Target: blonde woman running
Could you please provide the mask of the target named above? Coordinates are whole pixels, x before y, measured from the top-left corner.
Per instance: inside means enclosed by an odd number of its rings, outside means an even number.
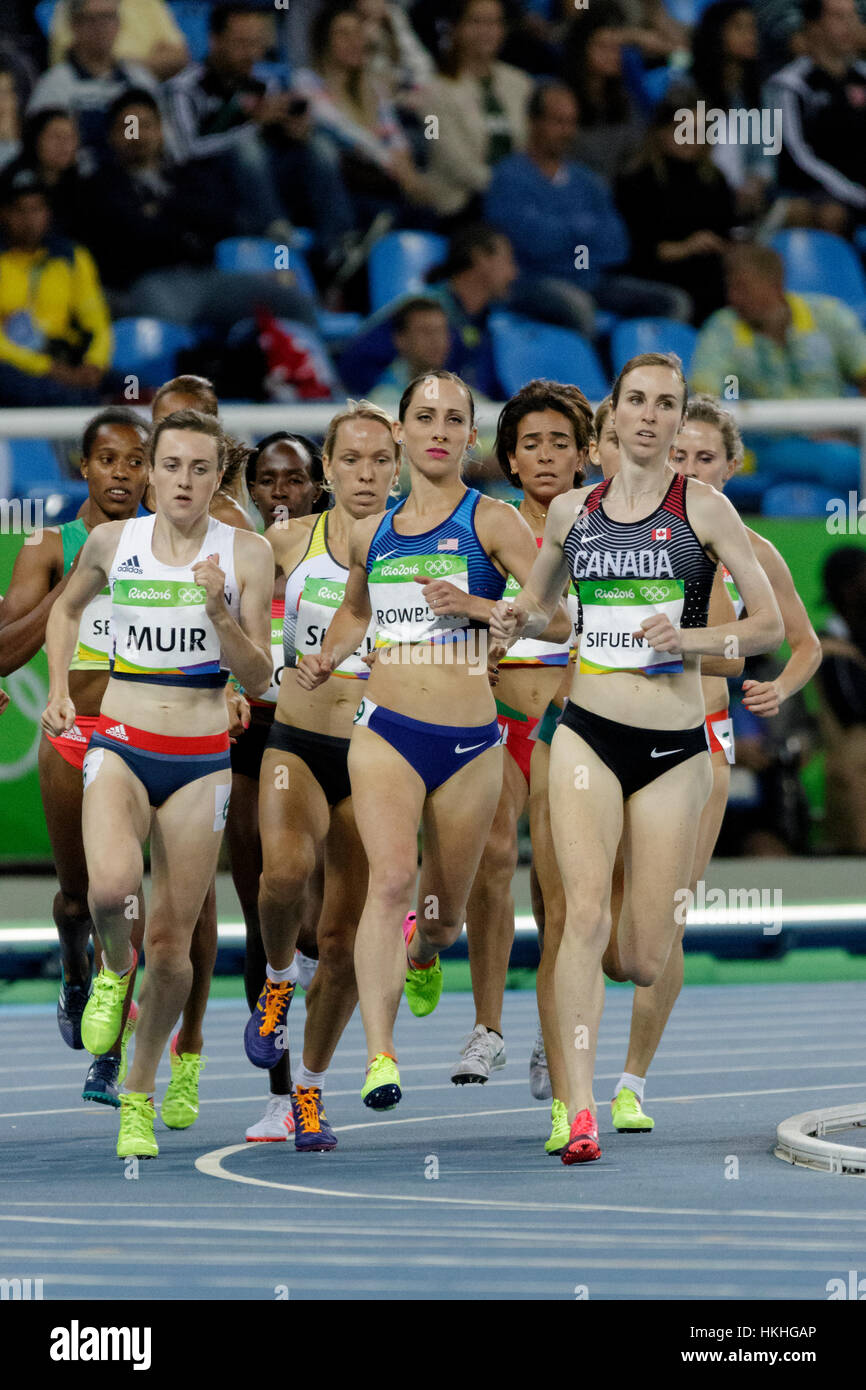
[[[365,402],[336,414],[323,445],[323,484],[335,499],[331,511],[272,526],[266,534],[285,579],[284,670],[259,780],[259,819],[263,863],[259,892],[259,919],[267,961],[265,983],[245,1031],[245,1049],[254,1065],[272,1070],[272,1081],[285,1058],[285,1020],[299,974],[294,952],[300,926],[318,916],[319,965],[307,996],[303,1058],[288,1097],[272,1092],[267,1115],[275,1126],[293,1121],[295,1149],[321,1151],[336,1148],[336,1136],[328,1123],[322,1099],[326,1071],[357,1000],[353,956],[354,939],[367,891],[367,863],[355,824],[347,758],[353,721],[371,671],[362,658],[373,646],[363,633],[358,648],[343,656],[329,683],[312,691],[302,676],[303,664],[318,652],[344,596],[349,569],[350,536],[354,525],[381,515],[400,469],[390,415]],[[320,898],[319,878],[324,870],[324,898]]]

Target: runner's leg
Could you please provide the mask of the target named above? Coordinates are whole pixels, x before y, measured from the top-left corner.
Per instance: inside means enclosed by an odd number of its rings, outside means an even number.
[[[567,1079],[568,1123],[583,1109],[596,1113],[592,1088],[598,1033],[605,998],[601,959],[610,934],[610,882],[623,822],[622,790],[619,781],[583,738],[561,724],[552,738],[549,773],[551,828],[566,904],[564,927],[554,970],[554,994],[562,1057]]]
[[[517,824],[526,804],[528,794],[525,779],[512,757],[506,756],[503,765],[502,792],[470,894],[466,911],[466,928],[475,1012],[475,1022],[502,1035],[502,1007],[509,961],[514,938],[514,906],[512,883],[518,860]]]
[[[190,951],[193,932],[216,868],[223,829],[214,830],[214,791],[230,785],[230,773],[221,769],[176,790],[154,814],[151,835],[152,898],[145,943],[147,962],[146,981],[140,1006],[135,1053],[127,1082],[127,1091],[153,1094],[157,1067],[173,1027],[189,994],[193,972]]]
[[[262,939],[268,964],[276,971],[286,970],[293,964],[299,929],[314,906],[316,890],[315,874],[323,853],[330,823],[330,809],[317,779],[301,759],[280,749],[266,748],[262,762],[259,801],[263,868],[259,886],[258,909]]]
[[[351,799],[346,799],[334,808],[326,847],[323,904],[318,926],[319,965],[307,996],[303,1054],[303,1065],[310,1072],[318,1074],[326,1071],[352,1014],[358,997],[353,956],[358,922],[366,895],[368,872],[366,856],[354,819]]]
[[[363,726],[354,728],[348,756],[355,820],[369,865],[369,889],[356,934],[354,955],[356,978],[369,1060],[382,1052],[394,1056],[393,1027],[402,994],[406,970],[406,948],[400,927],[414,900],[418,868],[418,832],[426,791],[423,780],[384,738]]]
[[[682,940],[685,924],[679,924],[664,970],[654,983],[647,987],[635,986],[628,1052],[624,1071],[636,1076],[645,1078],[661,1039],[663,1032],[682,987],[684,968]],[[721,761],[713,764],[713,787],[701,815],[690,888],[694,894],[697,881],[702,878],[710,861],[724,816],[730,781],[730,767],[723,754],[715,754]]]
[[[563,1100],[567,1094],[567,1083],[555,1003],[554,980],[556,961],[562,938],[566,909],[566,901],[553,843],[548,788],[550,749],[549,744],[539,741],[533,751],[531,764],[530,831],[533,850],[533,865],[542,898],[544,928],[541,937],[541,955],[536,984],[538,1006],[553,1098]]]

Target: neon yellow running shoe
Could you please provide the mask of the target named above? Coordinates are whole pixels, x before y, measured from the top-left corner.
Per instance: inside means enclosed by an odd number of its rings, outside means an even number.
[[[551,1108],[551,1116],[552,1126],[551,1135],[545,1143],[545,1151],[550,1155],[559,1155],[569,1142],[570,1134],[570,1128],[567,1116],[567,1108],[564,1102],[554,1099]]]
[[[429,964],[419,969],[412,965],[409,950],[409,946],[415,931],[416,913],[410,912],[403,922],[403,931],[407,952],[407,971],[405,981],[405,994],[411,1010],[416,1017],[424,1017],[433,1012],[437,1005],[441,996],[443,984],[443,974],[438,954]]]
[[[399,1073],[395,1059],[387,1054],[378,1053],[368,1066],[364,1085],[361,1092],[361,1098],[368,1107],[378,1110],[390,1110],[396,1107],[402,1096]]]
[[[130,1004],[130,1009],[126,1024],[124,1027],[121,1042],[120,1063],[117,1083],[119,1087],[123,1082],[128,1072],[128,1062],[127,1051],[128,1043],[135,1031],[138,1018],[138,1008],[134,1001]]]
[[[611,1103],[613,1125],[618,1132],[638,1133],[651,1131],[654,1127],[654,1120],[644,1113],[640,1101],[635,1092],[628,1088],[622,1087]]]
[[[157,1158],[159,1150],[154,1135],[155,1112],[152,1099],[143,1093],[123,1092],[120,1096],[121,1113],[119,1134],[117,1144],[117,1156],[122,1159],[130,1157],[145,1158]]]
[[[200,1072],[208,1059],[203,1055],[187,1053],[180,1055],[176,1052],[177,1034],[172,1039],[170,1057],[172,1075],[160,1108],[161,1119],[167,1127],[181,1130],[189,1127],[195,1122],[199,1112],[198,1081]]]
[[[81,1034],[84,1047],[95,1056],[100,1056],[108,1052],[114,1045],[120,1032],[124,1001],[133,977],[137,956],[134,952],[133,964],[123,977],[105,967],[100,970],[89,999],[82,1015]]]

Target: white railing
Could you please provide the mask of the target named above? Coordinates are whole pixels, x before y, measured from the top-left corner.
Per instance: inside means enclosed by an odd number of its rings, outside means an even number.
[[[859,437],[861,468],[861,495],[866,496],[866,398],[843,397],[836,399],[727,402],[743,430],[806,434],[845,430],[855,431]],[[279,429],[295,430],[308,435],[323,435],[340,402],[252,405],[225,405],[220,415],[228,431],[243,438],[259,438]],[[94,413],[92,408],[0,409],[0,440],[16,438],[78,439]],[[488,403],[478,409],[478,424],[488,429],[495,425],[500,406]]]

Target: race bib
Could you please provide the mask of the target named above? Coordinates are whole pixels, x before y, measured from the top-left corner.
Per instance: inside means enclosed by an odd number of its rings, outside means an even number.
[[[468,565],[465,556],[438,554],[434,555],[412,555],[376,560],[371,568],[368,581],[377,646],[430,641],[466,628],[468,620],[464,616],[441,617],[434,614],[425,600],[424,586],[416,582],[416,577],[445,580],[468,594]]]
[[[521,638],[510,647],[499,665],[556,666],[564,666],[568,664],[570,651],[577,641],[576,635],[578,619],[577,597],[573,585],[569,585],[569,590],[566,596],[566,604],[572,624],[572,631],[568,641],[564,643],[550,643],[534,638]],[[506,600],[515,598],[522,588],[513,577],[509,574],[503,596]]]
[[[320,652],[325,634],[344,597],[345,585],[344,581],[307,576],[299,602],[297,621],[295,629],[295,645],[296,661],[300,661],[302,657]],[[361,648],[345,659],[333,673],[337,677],[366,679],[371,673],[361,658],[374,649],[374,630],[372,624],[365,637]]]
[[[740,618],[744,609],[744,603],[734,581],[733,577],[728,569],[723,564],[722,569],[722,577],[728,594],[735,611],[737,618]]]
[[[579,672],[587,674],[608,674],[618,671],[631,671],[648,675],[682,673],[683,657],[656,651],[644,638],[632,636],[646,619],[663,613],[676,628],[680,624],[684,602],[684,580],[623,580],[608,581],[578,580],[583,617],[579,651]]]
[[[711,721],[711,727],[714,737],[721,747],[729,764],[734,766],[735,760],[735,745],[732,719],[729,717]]]
[[[107,587],[87,605],[80,622],[77,646],[70,669],[108,668],[111,645],[111,632],[112,600],[110,591]]]

